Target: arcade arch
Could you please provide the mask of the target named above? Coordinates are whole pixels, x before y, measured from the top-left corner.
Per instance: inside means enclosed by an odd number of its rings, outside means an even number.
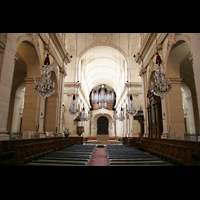
[[[168,107],[167,112],[168,113],[167,120],[170,127],[170,132],[174,132],[178,138],[184,139],[184,133],[195,133],[199,132],[199,117],[197,100],[196,93],[196,89],[194,76],[192,59],[191,55],[191,51],[188,43],[181,38],[179,41],[178,38],[176,44],[173,45],[169,53],[166,66],[166,75],[170,80],[172,84],[172,92],[170,92],[167,99],[166,99]],[[184,92],[187,98],[187,102],[188,110],[188,115],[190,115],[190,125],[186,131],[185,127],[184,114],[182,98]]]
[[[108,46],[97,46],[87,50],[80,58],[78,64],[78,80],[82,85],[86,98],[89,98],[89,94],[90,92],[93,88],[102,84],[105,84],[112,88],[116,91],[117,96],[120,96],[121,91],[122,93],[122,88],[124,87],[124,83],[128,80],[127,73],[127,62],[125,58],[121,52],[112,47]]]

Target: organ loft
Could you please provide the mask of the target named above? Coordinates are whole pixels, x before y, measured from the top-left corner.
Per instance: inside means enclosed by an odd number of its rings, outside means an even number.
[[[99,89],[92,89],[91,95],[90,96],[90,100],[92,107],[91,109],[93,110],[102,109],[102,108],[110,110],[114,110],[115,103],[116,101],[116,97],[115,93],[113,89],[109,91],[107,89],[105,86],[105,84],[102,84]]]

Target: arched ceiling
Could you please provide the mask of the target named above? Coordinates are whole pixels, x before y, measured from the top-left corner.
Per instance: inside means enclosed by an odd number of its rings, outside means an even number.
[[[126,62],[123,56],[119,51],[112,47],[106,46],[98,46],[90,49],[83,54],[80,60],[81,64],[81,70],[83,78],[85,79],[88,86],[89,91],[90,91],[95,87],[102,84],[105,84],[112,88],[116,91],[118,87],[120,82],[120,78],[124,78],[124,75]]]

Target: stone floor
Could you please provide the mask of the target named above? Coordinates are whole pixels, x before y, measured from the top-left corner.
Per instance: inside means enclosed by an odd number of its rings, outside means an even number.
[[[97,146],[95,151],[94,154],[94,155],[91,162],[90,166],[109,166],[109,162],[107,156],[107,152],[106,148],[98,148],[98,146]]]

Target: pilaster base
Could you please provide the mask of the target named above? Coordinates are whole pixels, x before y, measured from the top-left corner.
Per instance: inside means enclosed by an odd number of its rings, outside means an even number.
[[[0,141],[3,140],[9,140],[9,136],[10,137],[8,134],[4,133],[0,133]]]
[[[168,132],[163,133],[165,132],[163,132],[161,136],[161,139],[168,139],[170,135],[170,133]]]

